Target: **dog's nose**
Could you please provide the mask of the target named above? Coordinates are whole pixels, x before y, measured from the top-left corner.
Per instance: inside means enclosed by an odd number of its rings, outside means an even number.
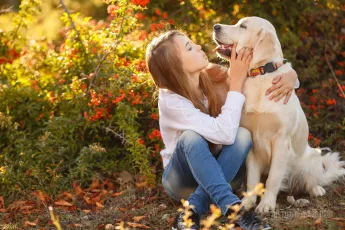
[[[215,32],[220,30],[221,29],[221,25],[217,24],[216,25],[215,24],[213,28]]]

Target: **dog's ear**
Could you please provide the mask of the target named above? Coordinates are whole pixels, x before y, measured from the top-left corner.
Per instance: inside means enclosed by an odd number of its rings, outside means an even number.
[[[280,43],[275,33],[269,30],[261,29],[256,35],[258,38],[258,40],[254,46],[252,64],[252,66],[257,66],[258,64],[262,65],[278,56],[282,58],[282,52]]]

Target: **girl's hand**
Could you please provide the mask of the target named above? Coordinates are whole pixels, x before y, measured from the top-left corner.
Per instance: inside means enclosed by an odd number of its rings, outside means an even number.
[[[232,49],[231,58],[227,59],[231,62],[231,66],[229,70],[230,82],[230,90],[242,92],[243,85],[247,77],[249,65],[251,61],[253,56],[253,52],[252,49],[248,48],[242,48],[237,55],[236,52],[237,43],[235,43]]]
[[[285,74],[279,75],[274,78],[272,82],[273,86],[269,88],[266,92],[266,95],[272,94],[269,98],[269,100],[273,100],[273,98],[275,102],[279,101],[282,97],[286,96],[285,101],[284,99],[284,104],[287,104],[292,93],[298,76],[295,70],[291,70],[291,71]]]

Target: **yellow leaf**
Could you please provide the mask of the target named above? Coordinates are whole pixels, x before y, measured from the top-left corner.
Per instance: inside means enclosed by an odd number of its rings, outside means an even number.
[[[148,184],[147,183],[145,180],[144,182],[138,183],[136,183],[136,187],[139,188],[144,187]]]
[[[95,203],[97,207],[102,208],[104,208],[104,206],[99,202],[97,202]]]
[[[138,222],[142,219],[147,217],[145,216],[137,216],[133,217],[133,220],[137,222]]]

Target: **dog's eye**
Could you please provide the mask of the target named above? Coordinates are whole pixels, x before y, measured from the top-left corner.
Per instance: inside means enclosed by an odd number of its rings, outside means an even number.
[[[247,28],[245,24],[240,24],[240,28],[242,28],[246,29]]]

